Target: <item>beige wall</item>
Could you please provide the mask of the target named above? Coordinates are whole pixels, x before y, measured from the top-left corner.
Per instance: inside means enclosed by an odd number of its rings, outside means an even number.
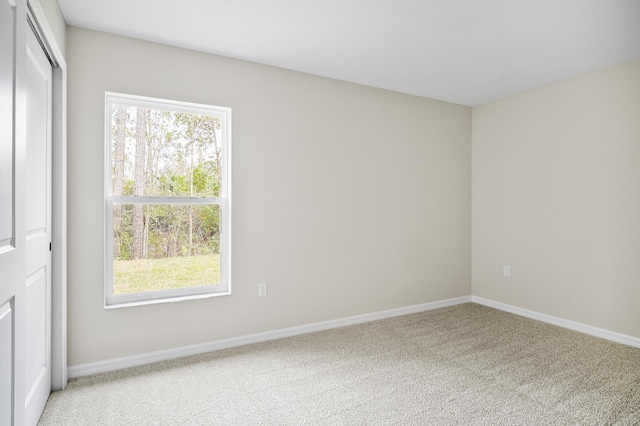
[[[471,293],[470,251],[471,157],[471,108],[392,92],[72,27],[67,32],[68,90],[68,206],[69,223],[68,344],[70,366],[118,357],[467,295]],[[110,91],[233,107],[233,296],[112,310],[103,309],[103,225],[104,91]],[[269,281],[269,297],[257,298],[257,282]]]
[[[475,295],[640,338],[640,135],[640,59],[549,85],[473,108],[473,194],[472,209],[473,273],[472,288]],[[502,265],[511,266],[511,278],[502,277]]]
[[[66,26],[59,4],[57,0],[38,0],[45,14],[48,23],[50,27],[63,56],[65,56],[66,50]]]

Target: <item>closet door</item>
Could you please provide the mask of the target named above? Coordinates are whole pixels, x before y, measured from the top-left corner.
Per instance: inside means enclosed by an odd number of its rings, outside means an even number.
[[[15,77],[18,70],[16,66],[16,49],[18,44],[16,40],[16,23],[19,16],[19,9],[13,0],[0,0],[0,425],[8,425],[21,420],[23,414],[16,411],[13,396],[21,391],[21,383],[16,383],[22,378],[22,372],[15,368],[16,362],[20,365],[19,358],[25,354],[20,338],[19,315],[22,303],[19,286],[24,282],[24,232],[19,231],[23,224],[24,204],[19,185],[24,164],[24,151],[20,152],[20,135],[16,133],[18,124],[16,95],[20,93],[17,89]]]
[[[52,68],[33,32],[27,27],[27,0],[0,0],[0,425],[36,425],[49,393],[51,385],[50,350],[51,304],[51,258],[50,249],[51,217],[51,146]]]
[[[25,303],[26,348],[25,367],[26,393],[24,405],[27,425],[36,425],[51,390],[51,145],[52,75],[52,67],[33,31],[29,27],[27,31],[26,62],[26,169],[25,189],[26,203],[26,269],[24,285]]]

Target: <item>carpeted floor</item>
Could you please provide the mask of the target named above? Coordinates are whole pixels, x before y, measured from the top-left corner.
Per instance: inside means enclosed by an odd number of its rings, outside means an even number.
[[[66,390],[51,394],[39,425],[528,425],[640,425],[640,350],[578,333],[475,304],[469,304],[237,348],[72,380]]]

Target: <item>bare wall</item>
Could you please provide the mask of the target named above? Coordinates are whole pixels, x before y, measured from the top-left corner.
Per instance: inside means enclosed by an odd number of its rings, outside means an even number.
[[[68,341],[70,366],[191,344],[451,298],[471,294],[471,108],[397,93],[77,28],[67,28],[68,91],[68,206],[69,226]],[[119,92],[232,107],[233,111],[233,294],[227,297],[109,310],[103,308],[103,202],[104,91]],[[257,298],[257,282],[269,281],[269,297]]]
[[[640,59],[566,80],[473,108],[472,271],[472,290],[475,295],[640,338],[640,135]],[[511,278],[502,277],[502,265],[511,266]]]

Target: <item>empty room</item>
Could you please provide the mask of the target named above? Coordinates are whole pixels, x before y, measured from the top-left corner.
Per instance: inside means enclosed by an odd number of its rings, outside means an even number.
[[[0,0],[0,121],[0,425],[640,425],[640,0],[383,0],[163,1],[141,0]]]

